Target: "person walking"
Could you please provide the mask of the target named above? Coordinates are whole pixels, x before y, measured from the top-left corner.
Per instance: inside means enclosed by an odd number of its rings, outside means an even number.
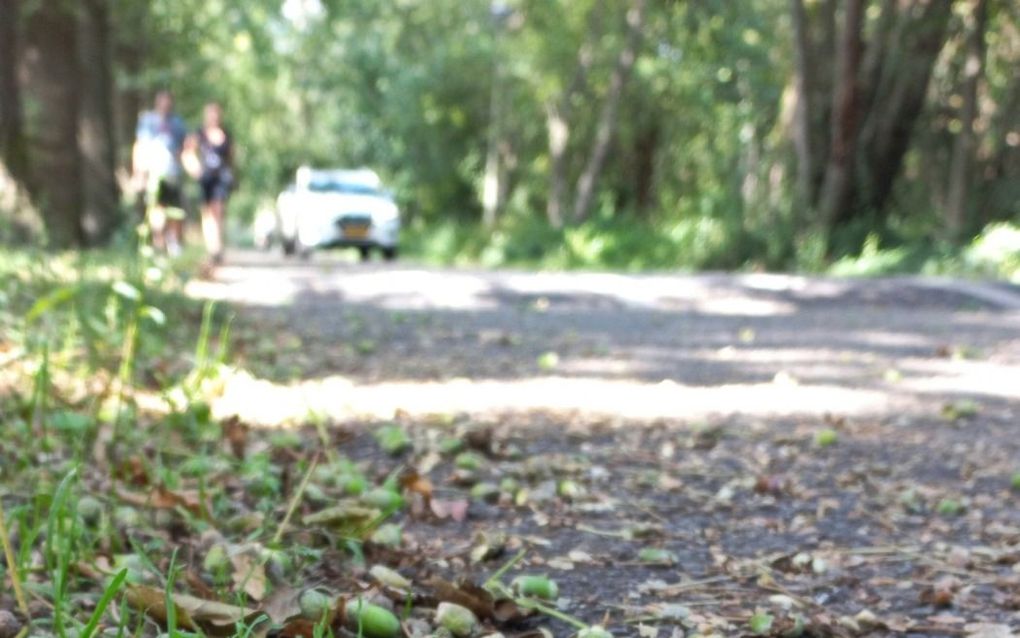
[[[182,237],[184,213],[182,203],[181,182],[182,172],[181,155],[187,131],[182,119],[174,113],[174,100],[170,90],[161,90],[155,95],[154,110],[145,112],[140,116],[136,131],[136,138],[132,153],[132,162],[135,182],[138,190],[145,193],[146,219],[154,246],[174,256],[180,253]]]
[[[233,139],[223,122],[222,108],[219,103],[213,102],[204,106],[202,126],[188,139],[184,156],[185,167],[192,176],[199,181],[202,198],[201,221],[206,250],[214,265],[222,263],[225,240],[225,210],[234,182],[233,159]]]

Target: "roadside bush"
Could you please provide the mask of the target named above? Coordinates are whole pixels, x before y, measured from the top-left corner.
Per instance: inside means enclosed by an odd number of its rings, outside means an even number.
[[[983,275],[1005,279],[1015,283],[1020,283],[1020,225],[1003,222],[989,225],[978,235],[964,252],[964,262],[976,272]]]

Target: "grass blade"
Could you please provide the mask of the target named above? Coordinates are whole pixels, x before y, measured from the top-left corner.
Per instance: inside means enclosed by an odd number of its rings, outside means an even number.
[[[79,638],[90,638],[95,632],[102,617],[106,609],[115,596],[118,594],[124,583],[128,574],[128,570],[126,568],[119,571],[104,592],[93,613],[89,621],[79,635]]]
[[[27,617],[29,614],[29,610],[23,589],[8,530],[6,524],[2,503],[0,503],[0,542],[3,546],[3,549],[19,610]]]

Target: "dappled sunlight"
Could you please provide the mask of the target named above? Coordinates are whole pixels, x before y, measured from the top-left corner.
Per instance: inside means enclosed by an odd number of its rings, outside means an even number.
[[[904,391],[936,395],[942,395],[955,393],[1016,401],[1020,401],[1020,365],[1001,364],[979,361],[908,361],[901,364],[905,372],[903,380],[900,384]]]
[[[830,413],[858,417],[933,412],[927,396],[943,398],[955,394],[993,399],[1020,400],[1020,366],[994,366],[975,362],[964,367],[929,365],[914,361],[904,364],[904,379],[892,382],[875,373],[871,384],[847,384],[848,371],[819,363],[807,374],[781,372],[763,381],[746,381],[708,385],[686,384],[673,381],[648,382],[628,377],[633,365],[606,359],[583,360],[567,369],[572,373],[591,372],[594,376],[554,376],[505,379],[395,380],[368,384],[338,374],[280,384],[241,371],[224,380],[222,395],[213,402],[214,413],[221,417],[236,415],[246,422],[269,426],[304,423],[316,419],[342,420],[364,417],[387,420],[399,411],[413,417],[464,414],[485,418],[508,413],[551,412],[635,420],[677,419],[686,421],[736,415],[755,417],[814,416],[820,418]]]
[[[357,266],[335,261],[279,264],[249,256],[250,262],[218,269],[215,281],[196,280],[188,283],[188,294],[200,298],[272,307],[286,306],[308,297],[331,297],[351,303],[372,305],[385,310],[491,310],[503,305],[517,305],[538,302],[540,309],[556,311],[559,307],[582,305],[613,308],[654,309],[669,312],[694,312],[724,316],[764,317],[789,315],[796,311],[796,304],[789,300],[758,295],[754,288],[722,283],[721,276],[713,275],[683,277],[622,275],[607,273],[501,273],[441,270],[408,267],[384,268]],[[777,275],[759,276],[749,280],[766,291],[804,289],[802,278]],[[789,279],[789,285],[779,285]]]
[[[231,269],[224,268],[218,273],[218,281],[193,279],[185,285],[185,293],[192,297],[212,301],[245,302],[259,305],[282,306],[293,302],[298,293],[307,288],[302,283],[282,271],[278,273],[268,270],[256,278],[231,277]]]
[[[465,413],[481,417],[510,413],[557,412],[629,419],[671,419],[694,420],[735,414],[759,417],[814,415],[820,417],[837,409],[844,415],[866,415],[909,408],[908,398],[875,390],[846,388],[828,384],[738,383],[713,386],[690,386],[668,381],[654,383],[596,378],[570,378],[558,376],[509,380],[396,381],[362,385],[340,375],[279,385],[242,372],[226,380],[222,396],[213,403],[214,413],[220,416],[236,415],[251,424],[274,425],[323,418],[342,420],[356,417],[391,418],[397,410],[412,416]]]
[[[938,280],[921,280],[913,289],[905,280],[849,280],[766,274],[695,276],[448,270],[403,265],[353,264],[323,254],[306,263],[282,262],[250,253],[239,262],[219,269],[215,281],[192,281],[190,294],[260,308],[278,329],[245,340],[247,366],[255,372],[232,375],[215,407],[217,414],[267,424],[364,416],[388,419],[397,409],[413,415],[466,413],[474,415],[544,411],[638,419],[696,419],[735,414],[766,417],[794,415],[874,415],[937,410],[928,397],[950,394],[995,400],[1020,398],[1011,315],[958,311],[969,300],[952,289],[937,297],[932,291]],[[974,326],[976,341],[961,344],[959,326]]]

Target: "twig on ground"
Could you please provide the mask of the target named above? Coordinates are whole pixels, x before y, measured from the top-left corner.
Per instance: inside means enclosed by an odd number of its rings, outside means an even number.
[[[287,526],[303,496],[312,475],[319,461],[318,454],[312,461],[301,482],[292,497],[284,517],[281,521],[271,541],[272,546],[278,544],[281,540]]]
[[[498,582],[506,572],[510,570],[514,566],[523,559],[527,552],[527,549],[521,549],[519,552],[498,569],[484,582],[482,586],[487,589],[494,583]]]

